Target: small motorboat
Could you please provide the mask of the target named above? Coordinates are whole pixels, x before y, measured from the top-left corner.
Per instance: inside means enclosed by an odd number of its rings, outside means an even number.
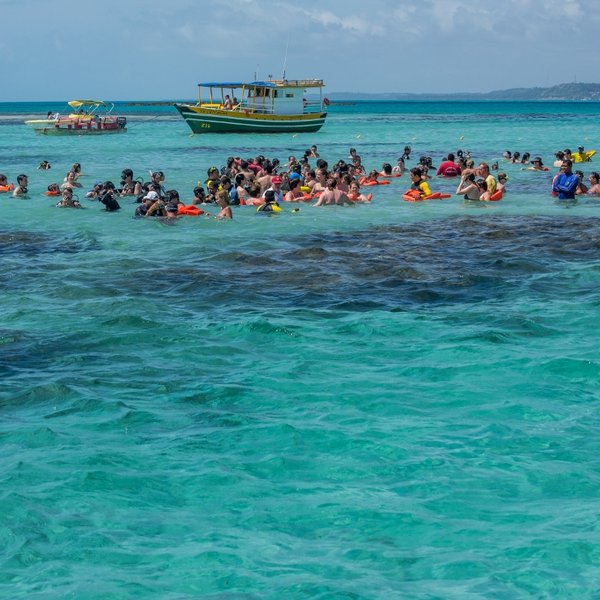
[[[32,128],[37,133],[43,135],[95,135],[121,133],[126,133],[127,117],[111,115],[114,104],[96,100],[73,100],[68,102],[68,106],[74,111],[65,115],[49,113],[45,119],[26,120],[25,124]]]

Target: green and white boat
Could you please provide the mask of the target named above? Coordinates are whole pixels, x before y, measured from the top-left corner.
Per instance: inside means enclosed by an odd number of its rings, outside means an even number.
[[[318,79],[296,80],[271,80],[266,81],[240,82],[214,82],[198,84],[198,102],[194,104],[177,103],[175,106],[194,133],[262,132],[266,133],[317,132],[325,122],[329,100],[323,96],[324,81]],[[310,97],[306,97],[306,92],[310,93]]]

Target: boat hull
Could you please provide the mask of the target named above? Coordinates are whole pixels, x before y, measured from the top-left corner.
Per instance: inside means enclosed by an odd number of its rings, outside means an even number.
[[[34,128],[35,132],[40,135],[64,136],[99,135],[105,135],[125,133],[127,132],[127,128],[110,129],[72,129],[49,126],[50,127],[38,127]]]
[[[177,104],[175,106],[194,133],[278,133],[301,132],[317,132],[323,125],[328,113],[312,113],[297,115],[276,115],[202,108],[198,106]]]
[[[96,118],[86,115],[72,115],[53,119],[41,119],[25,121],[25,124],[34,130],[37,134],[44,135],[65,135],[69,136],[90,135],[100,135],[122,133],[127,132],[126,124],[127,122],[125,117],[106,117]]]

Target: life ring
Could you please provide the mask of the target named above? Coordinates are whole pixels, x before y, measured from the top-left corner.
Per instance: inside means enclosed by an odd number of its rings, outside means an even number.
[[[9,192],[14,190],[14,185],[13,183],[2,186],[0,186],[0,193],[4,193]]]
[[[303,193],[301,198],[297,198],[300,200],[305,201],[310,201],[313,199],[313,195],[309,193]]]
[[[323,98],[323,103],[327,106],[331,105],[330,104],[330,100],[326,97]]]
[[[498,201],[502,199],[503,195],[503,191],[500,189],[499,189],[491,195],[490,200],[493,201]]]

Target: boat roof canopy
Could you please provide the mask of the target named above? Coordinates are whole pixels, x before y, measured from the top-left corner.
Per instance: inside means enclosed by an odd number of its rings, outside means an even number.
[[[250,87],[277,88],[284,87],[300,87],[304,88],[313,87],[323,87],[324,85],[323,80],[313,79],[308,79],[306,80],[275,80],[263,81],[241,82],[204,82],[198,83],[198,86],[203,87],[233,88]]]
[[[68,105],[74,108],[80,108],[83,106],[107,106],[106,102],[102,101],[94,100],[73,100],[68,102]]]

